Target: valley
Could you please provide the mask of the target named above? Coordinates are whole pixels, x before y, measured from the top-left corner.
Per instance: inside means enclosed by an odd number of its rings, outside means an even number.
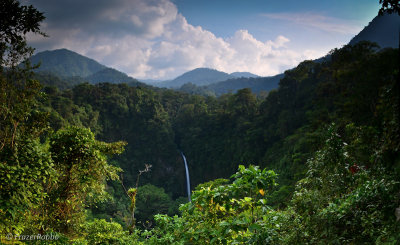
[[[16,33],[0,24],[0,45],[3,49],[0,75],[0,243],[20,242],[19,235],[50,234],[54,244],[367,244],[397,244],[400,240],[399,211],[400,169],[400,99],[398,33],[397,28],[400,18],[397,14],[378,16],[346,45],[333,49],[322,58],[304,61],[280,74],[264,77],[245,71],[229,73],[210,68],[196,68],[168,81],[137,79],[66,48],[34,53],[24,40],[27,31],[40,34],[39,24],[44,18],[43,14],[14,0],[7,0],[7,6],[20,22]],[[44,244],[38,237],[25,244]]]

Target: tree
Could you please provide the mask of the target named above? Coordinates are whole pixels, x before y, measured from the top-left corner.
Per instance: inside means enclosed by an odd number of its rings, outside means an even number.
[[[247,168],[240,164],[237,174],[232,175],[233,183],[228,184],[229,180],[219,179],[198,186],[193,193],[192,202],[184,205],[180,208],[182,213],[181,217],[169,217],[165,215],[156,215],[155,218],[157,225],[153,231],[153,235],[148,238],[150,244],[275,244],[278,227],[275,225],[278,218],[275,213],[267,206],[267,202],[272,189],[275,185],[276,174],[271,170],[261,169],[257,166],[250,166]]]
[[[122,185],[128,197],[130,198],[131,202],[130,206],[131,218],[131,224],[129,228],[131,233],[134,231],[136,223],[135,213],[136,209],[136,204],[137,198],[138,188],[140,177],[143,173],[145,173],[149,172],[152,166],[153,165],[145,164],[145,169],[141,170],[139,170],[139,175],[138,173],[136,183],[134,188],[130,188],[127,191],[122,181],[121,182]],[[122,180],[122,175],[121,178]]]
[[[39,137],[47,128],[45,120],[46,116],[34,109],[37,98],[40,94],[40,83],[31,79],[31,68],[28,62],[25,66],[18,67],[19,63],[29,57],[34,50],[26,45],[26,34],[30,32],[42,34],[39,29],[40,23],[44,18],[43,14],[38,11],[32,6],[21,6],[17,0],[2,0],[0,4],[0,182],[0,232],[7,231],[21,232],[28,223],[27,218],[30,210],[38,206],[42,199],[46,194],[42,184],[49,182],[53,174],[51,159],[44,146],[39,141]]]
[[[40,24],[45,18],[42,13],[35,9],[32,5],[28,6],[23,6],[16,0],[4,0],[0,2],[0,51],[1,59],[0,66],[1,68],[8,67],[15,67],[22,61],[29,57],[33,53],[33,48],[27,46],[26,39],[26,35],[29,31],[37,34],[46,35],[40,31]]]
[[[134,233],[134,235],[128,235],[128,232],[123,230],[122,226],[120,224],[113,222],[108,222],[102,219],[96,219],[91,222],[87,222],[81,226],[81,230],[85,237],[85,239],[81,239],[77,241],[79,245],[80,240],[84,244],[99,244],[132,245],[137,244],[137,238]]]
[[[400,4],[399,0],[379,0],[379,3],[382,5],[379,11],[379,15],[383,15],[385,13],[390,13],[388,14],[396,13],[400,15]]]
[[[138,194],[136,204],[137,220],[145,226],[152,226],[154,223],[153,215],[157,214],[167,214],[169,209],[172,204],[171,198],[165,193],[163,188],[160,188],[150,184],[145,185],[138,188]]]
[[[340,129],[333,123],[327,130],[324,136],[326,144],[308,160],[308,169],[306,177],[298,182],[289,209],[287,210],[288,218],[283,224],[283,228],[286,232],[286,244],[300,243],[321,244],[350,244],[354,243],[397,244],[399,240],[394,210],[400,204],[397,197],[400,186],[396,174],[382,166],[383,162],[379,162],[385,157],[379,156],[382,152],[378,150],[383,141],[377,136],[377,130],[371,127],[357,127],[352,124],[346,125],[345,129]]]
[[[44,145],[40,143],[38,138],[27,137],[23,140],[18,140],[18,146],[14,150],[4,149],[0,152],[0,233],[13,232],[18,235],[29,225],[40,225],[38,220],[29,222],[29,216],[32,215],[31,210],[38,209],[47,195],[46,190],[44,186],[53,182],[55,178],[52,161],[49,153]]]
[[[118,173],[122,169],[107,164],[107,156],[123,153],[123,146],[127,143],[121,142],[111,143],[107,143],[95,140],[94,135],[89,129],[74,127],[70,127],[66,129],[60,130],[50,138],[50,150],[54,163],[54,167],[57,172],[58,178],[57,183],[50,187],[48,203],[48,209],[51,216],[51,227],[60,232],[68,233],[77,229],[84,214],[84,210],[89,203],[104,200],[108,197],[105,188],[105,181],[108,179],[118,180]]]
[[[24,122],[30,114],[30,110],[34,99],[39,94],[40,84],[36,81],[32,80],[31,68],[28,61],[25,66],[19,67],[18,66],[22,60],[26,60],[32,53],[33,49],[26,44],[26,34],[30,32],[42,34],[39,29],[40,22],[44,19],[43,14],[39,12],[32,6],[21,6],[19,2],[15,0],[5,0],[0,3],[0,100],[0,149],[4,148],[4,146],[8,144],[13,147],[19,128],[23,128]]]

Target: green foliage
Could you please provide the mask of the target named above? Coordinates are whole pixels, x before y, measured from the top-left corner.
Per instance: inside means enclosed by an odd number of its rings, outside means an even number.
[[[85,78],[91,83],[107,82],[112,83],[135,83],[140,84],[137,80],[132,78],[128,76],[124,73],[118,71],[112,68],[105,68]]]
[[[371,132],[360,138],[360,148],[354,148],[350,154],[362,159],[366,166],[370,166],[368,145],[377,145],[379,141],[373,141],[372,132],[376,130],[380,138],[383,131],[386,144],[375,150],[387,152],[379,157],[388,158],[385,164],[391,167],[399,166],[398,160],[394,161],[399,143],[397,122],[396,85],[397,51],[389,49],[378,52],[374,44],[362,43],[354,47],[348,46],[331,52],[332,58],[320,63],[305,61],[295,68],[286,72],[278,90],[270,92],[264,100],[259,99],[247,89],[242,90],[235,94],[229,94],[216,98],[185,94],[168,90],[154,90],[142,87],[130,87],[126,85],[102,84],[93,85],[85,84],[78,85],[71,90],[59,91],[49,91],[46,111],[50,112],[52,127],[62,127],[68,125],[90,127],[97,135],[99,139],[109,142],[119,140],[125,140],[129,143],[124,154],[113,159],[115,164],[124,170],[124,185],[135,186],[136,175],[143,163],[153,164],[153,171],[142,178],[144,184],[150,183],[157,186],[162,186],[174,199],[185,194],[185,180],[183,163],[177,149],[182,149],[189,161],[189,169],[193,186],[217,178],[226,178],[234,172],[238,165],[244,162],[258,162],[265,163],[260,167],[272,169],[280,174],[278,179],[279,187],[275,187],[268,202],[271,206],[283,208],[288,205],[296,182],[307,175],[307,160],[326,144],[323,136],[327,124],[334,122],[342,128],[347,124],[370,127]],[[116,200],[107,202],[94,212],[101,217],[108,218],[112,217],[120,222],[129,216],[130,201],[125,197],[125,193],[118,184],[109,183],[111,192]]]
[[[230,93],[235,93],[239,90],[245,88],[251,88],[252,92],[260,95],[263,93],[267,93],[274,89],[278,87],[279,80],[284,76],[280,74],[272,77],[263,77],[251,78],[253,77],[248,78],[244,77],[229,79],[228,80],[208,85],[195,88],[192,90],[196,93],[204,94],[203,90],[204,91],[215,94],[215,95],[220,96],[224,94]]]
[[[255,166],[250,166],[248,169],[241,165],[238,172],[231,177],[235,180],[230,184],[223,184],[225,181],[210,182],[194,191],[192,197],[192,203],[185,204],[181,207],[182,217],[170,217],[163,215],[158,215],[155,217],[157,224],[148,239],[150,243],[161,244],[164,242],[170,244],[185,244],[189,243],[196,244],[237,244],[248,243],[257,244],[276,241],[276,230],[270,221],[279,218],[266,204],[271,189],[275,184],[276,175],[273,171],[261,170]]]
[[[54,95],[56,93],[50,91],[46,91],[46,90],[51,89],[58,89],[62,90],[71,89],[75,86],[81,83],[87,82],[87,81],[83,79],[78,77],[74,77],[64,78],[49,72],[41,72],[36,69],[34,75],[35,79],[39,81],[43,85],[44,89],[47,94],[52,94]]]
[[[251,94],[248,89],[216,98],[189,95],[165,90],[155,92],[148,88],[136,87],[132,88],[125,85],[99,84],[95,86],[84,84],[77,86],[71,91],[58,92],[50,97],[51,102],[49,106],[55,108],[52,125],[73,125],[89,127],[98,134],[99,139],[107,141],[125,140],[129,143],[126,152],[117,159],[118,164],[124,171],[126,185],[134,186],[137,171],[144,162],[154,165],[152,173],[143,177],[144,182],[164,187],[175,198],[184,194],[184,169],[177,149],[181,149],[189,160],[189,171],[194,174],[191,179],[194,186],[212,179],[229,177],[241,162],[261,162],[280,173],[279,183],[283,186],[294,186],[295,182],[303,177],[306,171],[306,161],[322,144],[318,136],[326,123],[333,121],[340,123],[373,124],[379,127],[380,117],[376,108],[381,99],[381,91],[392,83],[393,73],[396,67],[396,52],[390,49],[377,53],[373,45],[363,43],[355,47],[349,46],[332,52],[333,59],[320,63],[305,61],[296,68],[286,72],[278,90],[270,93],[266,99],[262,101]],[[282,190],[281,200],[288,200],[291,194]]]
[[[38,137],[47,127],[45,120],[47,115],[34,108],[36,104],[36,98],[40,96],[40,85],[38,81],[32,80],[30,79],[28,74],[18,73],[18,77],[9,74],[0,74],[0,128],[0,149],[11,150],[16,146],[18,139],[23,138],[28,138],[29,136]]]
[[[216,98],[145,87],[105,83],[93,85],[86,83],[61,91],[53,87],[41,88],[38,81],[33,80],[29,62],[16,66],[33,51],[25,44],[25,34],[29,32],[40,33],[39,25],[44,16],[31,6],[22,6],[14,0],[0,2],[0,49],[1,55],[0,96],[0,232],[25,234],[57,232],[60,236],[59,244],[360,244],[396,244],[400,242],[400,228],[394,212],[399,208],[400,173],[399,86],[397,79],[399,72],[398,50],[388,49],[378,51],[377,45],[366,42],[333,50],[328,58],[321,62],[305,61],[295,68],[285,72],[277,90],[270,92],[265,99],[257,98],[248,88]],[[192,202],[181,205],[180,216],[169,216],[177,213],[176,206],[184,201],[180,198],[185,192],[184,165],[177,149],[181,149],[187,157],[193,186],[198,185],[192,196]],[[137,218],[143,225],[144,230],[132,229],[129,234],[120,223],[132,218],[131,229],[135,225],[135,210]],[[124,185],[136,187],[126,193],[118,181],[118,173],[124,169]],[[143,163],[155,169],[142,177],[143,186],[138,185]],[[64,82],[41,76],[51,85],[64,86]],[[240,165],[243,161],[264,163],[261,167]],[[120,139],[129,142],[126,151],[122,155],[124,143]],[[239,164],[239,170],[231,176],[232,181],[225,179],[235,171]],[[108,69],[103,75],[114,73]],[[150,228],[154,218],[156,225]]]
[[[15,0],[5,0],[0,3],[0,67],[0,71],[2,74],[5,67],[14,68],[22,61],[29,57],[34,50],[26,45],[26,34],[29,32],[45,35],[39,29],[40,24],[44,19],[43,13],[39,12],[31,5],[27,6],[21,5],[19,1]]]
[[[38,209],[42,205],[42,201],[47,197],[47,191],[45,186],[53,183],[55,172],[53,168],[53,162],[45,146],[39,143],[38,139],[27,139],[18,141],[18,146],[11,151],[2,150],[0,156],[0,196],[0,233],[16,232],[19,233],[28,225],[27,219],[30,215],[30,210]],[[40,220],[33,220],[38,229],[42,226]]]
[[[366,134],[371,138],[367,140],[378,140],[371,129],[363,127],[354,127],[354,125],[347,125],[346,134],[339,135],[338,130],[334,125],[327,130],[326,145],[310,159],[308,163],[309,168],[306,178],[298,182],[297,189],[292,200],[288,213],[295,222],[282,224],[288,233],[284,236],[287,243],[300,242],[306,244],[328,243],[334,244],[394,242],[399,239],[398,234],[399,227],[395,220],[393,212],[400,203],[396,197],[400,187],[400,183],[394,174],[387,171],[375,157],[380,144],[364,144]],[[366,159],[364,154],[370,155],[371,159]]]
[[[267,159],[270,165],[283,173],[280,181],[285,183],[278,192],[271,184],[265,198],[260,196],[265,190],[260,191],[257,178],[253,175],[260,172],[241,167],[232,185],[223,180],[199,185],[193,193],[193,203],[184,205],[181,209],[181,216],[170,217],[163,215],[156,216],[157,227],[145,234],[150,244],[261,243],[294,244],[343,244],[361,243],[396,244],[399,239],[399,225],[393,212],[399,205],[398,193],[400,188],[398,179],[399,167],[398,107],[395,77],[398,71],[397,51],[387,50],[377,53],[375,45],[361,42],[358,46],[347,46],[342,49],[332,51],[332,58],[321,64],[305,61],[292,71],[287,71],[278,91],[272,93],[253,111],[245,109],[257,107],[257,102],[249,107],[244,106],[250,99],[245,91],[216,99],[203,99],[195,97],[187,104],[183,104],[177,114],[175,127],[179,144],[192,146],[184,150],[188,158],[201,163],[198,168],[192,167],[197,174],[206,169],[208,174],[228,169],[229,164],[220,159],[238,162],[241,158],[236,158],[234,149],[240,157],[253,158],[248,153],[264,152],[262,158]],[[277,204],[271,198],[290,200],[285,210],[279,211],[268,208],[267,203]],[[289,196],[295,179],[301,179],[291,200]],[[212,166],[207,164],[205,156],[212,158]],[[223,147],[211,144],[224,141]],[[240,145],[241,149],[236,150],[235,144]]]
[[[32,56],[30,60],[32,64],[41,64],[37,71],[44,72],[51,72],[56,74],[61,77],[77,77],[77,79],[81,79],[85,77],[89,76],[105,68],[106,67],[93,60],[66,49],[57,49],[59,50],[41,52],[33,56]]]
[[[29,211],[39,206],[41,201],[47,194],[43,185],[51,182],[54,172],[52,168],[52,161],[44,145],[40,143],[39,137],[47,128],[45,120],[47,114],[39,112],[36,108],[36,98],[40,96],[40,82],[32,80],[30,63],[20,67],[16,66],[32,53],[32,49],[26,45],[26,36],[27,32],[40,33],[39,28],[40,22],[44,19],[43,15],[31,6],[21,6],[19,2],[14,0],[7,0],[0,3],[0,124],[0,233],[13,232],[21,232],[29,223]]]
[[[88,82],[93,84],[102,82],[117,83],[127,83],[133,86],[149,86],[129,76],[112,68],[109,68],[93,60],[69,50],[65,49],[57,49],[59,50],[46,51],[40,52],[34,55],[29,59],[32,64],[41,64],[36,70],[36,73],[43,85],[55,86],[61,89],[71,88],[76,85],[81,83]]]
[[[56,230],[68,233],[76,229],[83,215],[84,209],[88,203],[104,200],[107,196],[105,189],[105,183],[106,179],[118,179],[118,172],[121,171],[118,167],[112,166],[107,163],[107,156],[122,153],[125,142],[107,143],[98,141],[94,139],[94,134],[88,129],[75,127],[71,127],[63,130],[60,130],[50,137],[50,149],[54,163],[54,167],[58,175],[57,183],[51,187],[48,203],[53,220],[52,228]]]
[[[124,231],[121,225],[117,223],[113,222],[108,222],[102,219],[102,220],[95,219],[95,220],[91,222],[87,222],[82,225],[80,229],[84,236],[84,238],[79,239],[74,242],[80,244],[88,244],[92,245],[99,244],[109,244],[109,245],[113,244],[117,245],[118,244],[124,245],[135,244],[139,244],[135,241],[137,240],[137,235],[133,234],[129,235],[127,231]]]
[[[136,213],[137,221],[142,224],[146,227],[151,227],[154,223],[153,216],[157,214],[167,214],[169,209],[172,205],[172,201],[170,197],[165,193],[163,188],[160,188],[150,184],[143,185],[138,188],[138,192],[136,208]]]

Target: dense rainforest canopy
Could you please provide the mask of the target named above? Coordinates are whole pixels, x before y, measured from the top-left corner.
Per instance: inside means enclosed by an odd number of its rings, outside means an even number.
[[[19,64],[33,52],[26,44],[24,35],[30,31],[40,33],[39,24],[44,17],[32,7],[21,6],[16,0],[7,0],[0,3],[9,8],[16,21],[6,22],[2,14],[0,48],[2,54],[0,80],[0,242],[5,243],[20,239],[17,235],[52,234],[58,238],[49,244],[334,244],[397,244],[400,240],[400,214],[395,213],[400,211],[399,104],[399,53],[398,49],[379,49],[376,44],[364,42],[334,50],[321,62],[305,61],[285,73],[277,88],[262,99],[247,89],[217,97],[194,95],[176,91],[135,85],[104,83],[93,85],[86,83],[77,84],[72,87],[58,78],[34,75],[28,62]],[[185,197],[185,171],[180,151],[185,153],[188,160],[193,195],[190,204]],[[28,244],[43,243],[40,239],[32,239]],[[7,240],[6,234],[12,234],[12,239]]]

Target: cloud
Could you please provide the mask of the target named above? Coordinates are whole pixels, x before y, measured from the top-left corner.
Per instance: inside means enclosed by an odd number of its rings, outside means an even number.
[[[270,40],[266,42],[262,42],[256,39],[245,30],[240,30],[235,33],[235,35],[227,40],[231,47],[236,51],[235,55],[230,63],[232,64],[231,73],[235,70],[243,71],[247,71],[266,76],[273,75],[281,72],[296,65],[302,60],[312,58],[306,52],[300,53],[294,51],[286,48],[286,44],[291,41],[283,36],[279,36],[274,40]]]
[[[270,19],[281,20],[291,22],[296,25],[311,28],[315,28],[327,32],[337,33],[344,34],[354,34],[360,31],[360,27],[359,23],[355,23],[354,21],[344,20],[330,17],[319,14],[313,13],[267,13],[262,15]]]
[[[246,71],[265,76],[277,74],[296,65],[304,59],[316,58],[322,54],[311,49],[300,53],[290,49],[286,45],[291,42],[287,37],[280,35],[273,40],[262,41],[258,40],[246,30],[239,30],[232,36],[224,39],[205,29],[200,26],[194,26],[187,22],[186,18],[179,13],[177,8],[170,0],[108,0],[86,1],[74,0],[62,1],[32,0],[32,4],[45,13],[47,19],[42,28],[51,37],[46,39],[34,37],[30,38],[30,43],[40,51],[47,49],[67,48],[96,60],[106,65],[117,69],[137,78],[145,78],[162,79],[173,78],[189,70],[200,67],[208,67],[227,72]]]

